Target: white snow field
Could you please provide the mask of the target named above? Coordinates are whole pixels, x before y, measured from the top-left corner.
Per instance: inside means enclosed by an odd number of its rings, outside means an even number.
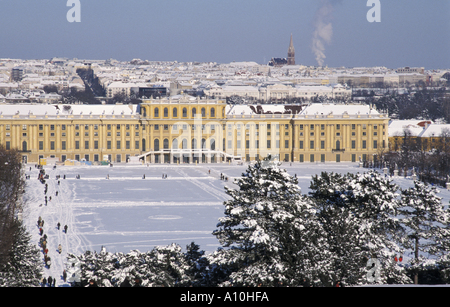
[[[110,252],[150,251],[154,246],[178,243],[183,249],[193,241],[208,254],[216,250],[221,245],[211,233],[215,229],[219,217],[223,216],[223,202],[227,197],[223,186],[234,187],[233,178],[240,177],[249,165],[230,165],[225,164],[172,165],[164,164],[142,165],[116,164],[112,167],[108,166],[59,166],[55,169],[51,166],[44,166],[45,172],[49,175],[47,196],[51,198],[45,206],[44,184],[37,180],[39,171],[34,165],[28,164],[25,173],[31,177],[26,182],[24,222],[37,245],[41,236],[37,223],[39,216],[44,220],[44,232],[47,236],[48,254],[51,258],[51,268],[44,268],[44,276],[56,277],[56,286],[69,286],[61,280],[67,253],[83,254],[86,250],[99,252],[103,245]],[[307,194],[312,175],[318,174],[322,171],[345,173],[365,172],[369,169],[358,168],[357,163],[283,163],[282,168],[286,168],[291,175],[297,175],[302,193]],[[402,187],[412,186],[412,178],[394,177],[394,181]],[[443,197],[443,205],[449,205],[450,192],[440,187],[439,197]],[[228,178],[228,182],[220,179],[221,173]],[[58,253],[58,244],[62,244],[62,254]],[[63,232],[64,224],[68,226],[67,234]],[[58,221],[61,225],[60,231],[56,228]],[[167,174],[167,178],[163,180],[163,174]]]

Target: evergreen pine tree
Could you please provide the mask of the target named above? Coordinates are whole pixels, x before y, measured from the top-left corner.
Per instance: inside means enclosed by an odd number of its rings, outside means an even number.
[[[191,277],[191,286],[211,286],[207,272],[208,270],[209,263],[204,251],[200,250],[200,246],[191,241],[191,244],[186,246],[185,258],[189,267],[187,274]]]
[[[13,243],[12,247],[9,253],[9,260],[0,270],[0,286],[5,287],[34,287],[39,285],[43,272],[43,265],[40,257],[40,253],[36,246],[30,243],[31,236],[20,222],[17,222],[17,230],[14,234]]]
[[[232,271],[228,281],[235,285],[245,286],[256,286],[260,284],[268,286],[275,286],[280,284],[297,285],[306,277],[311,280],[317,280],[323,267],[322,258],[328,256],[316,252],[317,235],[320,231],[314,217],[314,213],[309,202],[301,195],[297,179],[291,176],[283,169],[270,162],[270,158],[250,166],[240,179],[235,181],[239,189],[226,189],[226,193],[232,198],[224,202],[225,210],[225,216],[219,219],[216,229],[213,233],[225,248],[214,254],[210,259],[211,263],[219,268],[226,268],[220,272]]]
[[[414,250],[414,256],[411,260],[411,268],[414,273],[414,283],[417,284],[418,280],[419,271],[428,266],[435,264],[436,259],[429,259],[424,255],[443,256],[441,260],[446,259],[443,254],[447,254],[449,245],[447,240],[449,236],[448,228],[444,227],[449,223],[448,211],[446,212],[440,198],[436,195],[438,192],[434,186],[429,186],[416,180],[413,187],[401,191],[401,197],[402,207],[400,212],[403,217],[401,222],[408,234],[407,238],[403,242],[406,248]]]
[[[379,283],[396,282],[407,283],[408,279],[405,272],[394,263],[394,253],[401,251],[394,238],[399,236],[401,229],[395,218],[398,205],[396,200],[398,187],[375,172],[371,171],[364,174],[349,174],[343,175],[339,174],[322,172],[321,176],[313,176],[310,188],[312,190],[309,194],[317,209],[317,215],[324,230],[324,234],[331,257],[331,265],[332,279],[328,281],[328,285],[341,281],[350,285],[364,284],[368,282],[367,274],[369,270],[366,266],[370,260],[376,258],[383,268]]]

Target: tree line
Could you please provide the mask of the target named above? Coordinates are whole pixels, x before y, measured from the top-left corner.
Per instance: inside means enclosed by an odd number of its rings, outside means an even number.
[[[362,174],[340,174],[324,172],[311,178],[310,192],[306,195],[301,193],[296,176],[291,176],[283,169],[267,159],[249,167],[236,182],[237,189],[224,188],[231,199],[224,202],[224,213],[212,233],[222,246],[207,256],[194,241],[184,251],[176,244],[155,248],[149,252],[111,253],[102,248],[100,253],[88,251],[81,255],[69,254],[67,270],[69,278],[74,284],[84,286],[90,281],[100,286],[120,287],[125,284],[131,286],[296,286],[333,286],[338,282],[345,285],[430,283],[450,283],[450,248],[449,207],[443,204],[434,187],[415,181],[412,187],[401,189],[387,177],[372,170]]]
[[[20,154],[17,150],[8,150],[0,143],[0,286],[38,286],[42,275],[43,268],[39,256],[39,251],[36,246],[30,243],[31,236],[21,221],[24,207],[22,196],[25,192],[25,185],[24,174],[22,166],[22,158]]]

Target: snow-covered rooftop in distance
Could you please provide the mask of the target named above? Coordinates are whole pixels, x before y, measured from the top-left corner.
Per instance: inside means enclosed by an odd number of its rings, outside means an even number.
[[[31,114],[36,115],[70,115],[68,114],[77,115],[118,115],[122,114],[127,115],[132,115],[136,114],[137,105],[121,105],[93,104],[89,105],[83,104],[41,104],[2,104],[0,107],[0,114],[4,116],[21,115],[27,115]]]
[[[336,115],[344,115],[342,114],[355,115],[360,114],[362,115],[371,114],[375,115],[380,113],[378,111],[372,108],[368,105],[356,104],[332,104],[312,103],[306,107],[302,110],[301,115],[327,115],[331,114]]]
[[[450,136],[450,124],[431,124],[425,129],[423,131],[420,136],[423,137],[440,137],[445,130],[446,128],[447,130],[448,136]]]
[[[410,131],[410,133],[414,136],[419,136],[427,125],[432,124],[432,121],[428,120],[392,120],[389,124],[389,137],[396,136],[401,136],[404,134],[404,130],[406,129]]]

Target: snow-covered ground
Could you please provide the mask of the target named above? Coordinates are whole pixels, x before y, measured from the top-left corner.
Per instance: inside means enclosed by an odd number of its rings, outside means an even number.
[[[227,197],[223,186],[234,187],[233,178],[239,177],[247,168],[247,163],[241,166],[230,164],[174,165],[144,165],[116,164],[112,167],[106,166],[59,166],[55,169],[51,166],[44,166],[45,172],[49,175],[47,196],[52,198],[45,207],[44,185],[37,179],[39,170],[29,163],[25,174],[30,175],[25,194],[26,208],[24,212],[24,222],[32,236],[32,240],[38,244],[40,237],[37,221],[40,216],[44,221],[44,232],[47,236],[49,255],[52,260],[51,268],[44,268],[44,275],[57,278],[56,286],[66,286],[61,278],[67,253],[83,254],[86,250],[99,252],[103,245],[109,252],[120,252],[127,253],[133,250],[147,251],[158,245],[178,244],[184,248],[193,241],[209,254],[221,245],[211,233],[215,229],[219,217],[223,216],[223,202]],[[312,175],[322,172],[353,173],[369,171],[358,167],[356,163],[285,163],[281,165],[292,175],[297,175],[302,193],[307,194]],[[394,181],[402,188],[412,186],[412,178],[394,177]],[[450,191],[440,188],[439,196],[443,198],[443,204],[448,205],[450,198]],[[219,179],[221,173],[228,177],[228,182]],[[58,244],[62,244],[62,253],[58,254]],[[67,234],[63,232],[64,224],[68,226]],[[60,231],[56,228],[58,221],[61,225]],[[163,180],[163,174],[167,174],[167,178]]]

